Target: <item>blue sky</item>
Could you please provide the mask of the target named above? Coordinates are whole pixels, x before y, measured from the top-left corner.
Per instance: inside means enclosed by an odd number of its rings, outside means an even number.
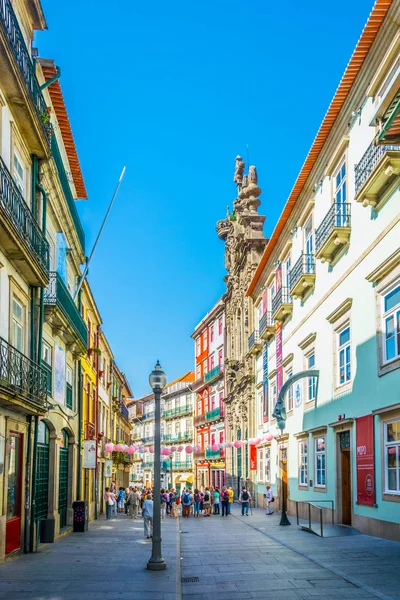
[[[87,237],[87,254],[91,248],[123,165],[128,166],[123,185],[90,268],[89,279],[103,318],[103,326],[121,370],[125,371],[137,397],[148,391],[148,375],[158,357],[170,381],[193,367],[194,355],[191,331],[224,292],[223,243],[218,240],[214,226],[235,198],[234,159],[238,153],[245,157],[248,143],[250,163],[256,165],[262,192],[260,212],[267,215],[265,234],[271,233],[373,5],[371,0],[338,0],[333,4],[317,0],[268,3],[263,0],[204,0],[200,3],[155,1],[145,2],[92,0],[42,1],[49,29],[36,35],[40,56],[53,59],[62,68],[62,85],[90,200],[77,203]]]

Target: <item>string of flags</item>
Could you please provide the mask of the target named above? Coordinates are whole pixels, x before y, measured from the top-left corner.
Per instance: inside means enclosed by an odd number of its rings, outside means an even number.
[[[213,453],[226,448],[234,448],[238,449],[246,445],[252,445],[256,446],[266,441],[271,441],[275,437],[270,433],[268,433],[259,437],[246,440],[239,440],[228,442],[216,443],[206,446],[206,450],[211,450]],[[110,453],[115,452],[126,452],[131,455],[138,453],[142,454],[147,453],[154,453],[154,446],[144,447],[146,446],[136,445],[116,444],[109,442],[104,447],[105,451]],[[180,452],[184,451],[188,454],[202,452],[202,448],[198,445],[188,445],[185,447],[181,445],[179,446],[161,447],[161,454],[166,456],[176,452]]]

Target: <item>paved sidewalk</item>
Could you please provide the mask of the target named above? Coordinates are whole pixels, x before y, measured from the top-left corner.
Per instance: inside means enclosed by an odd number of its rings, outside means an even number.
[[[239,507],[235,506],[232,516],[181,520],[181,531],[182,577],[199,577],[198,583],[183,583],[183,600],[205,600],[215,596],[218,600],[277,599],[293,600],[304,599],[342,600],[360,598],[400,599],[400,544],[363,535],[337,538],[320,538],[298,529],[294,519],[290,517],[292,526],[284,528],[279,526],[280,515],[266,516],[263,510],[255,509],[252,516],[241,517]]]
[[[19,557],[0,565],[0,600],[132,600],[179,600],[180,572],[177,577],[178,522],[168,518],[162,522],[163,554],[168,566],[167,570],[160,572],[151,572],[146,569],[147,560],[151,555],[151,540],[144,540],[143,519],[133,521],[122,515],[117,520],[109,522],[104,519],[91,523],[87,533],[68,535],[54,544],[42,545],[38,553]]]

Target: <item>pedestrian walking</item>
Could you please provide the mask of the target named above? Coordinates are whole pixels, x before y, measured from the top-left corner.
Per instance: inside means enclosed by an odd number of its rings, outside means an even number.
[[[178,515],[177,510],[177,499],[181,500],[178,494],[177,495],[174,489],[172,489],[170,494],[171,512],[171,517],[175,519],[176,519]]]
[[[112,518],[117,518],[117,495],[116,491],[112,492],[111,491],[113,500],[112,513]]]
[[[104,495],[104,499],[106,507],[106,519],[111,521],[112,517],[112,509],[114,504],[113,493],[111,492],[109,487],[106,487],[105,490]]]
[[[224,486],[222,492],[222,517],[227,516],[228,516],[229,512],[229,493],[228,489]]]
[[[234,492],[231,486],[229,486],[228,489],[229,498],[228,511],[229,511],[228,514],[231,514],[231,506],[233,505],[234,499]]]
[[[153,503],[152,496],[148,495],[144,501],[143,504],[144,529],[144,534],[147,539],[152,538],[153,528]]]
[[[166,512],[167,499],[167,495],[164,488],[163,487],[160,491],[160,500],[161,518],[164,520]]]
[[[184,491],[181,498],[182,506],[182,518],[188,518],[190,517],[190,513],[192,501],[192,495],[189,490],[185,491],[184,489]]]
[[[200,517],[201,510],[200,509],[201,499],[201,495],[199,489],[196,488],[194,491],[194,495],[193,499],[194,503],[193,505],[194,513],[194,517],[196,518]]]
[[[216,488],[214,492],[213,515],[219,515],[220,513],[220,492],[218,488]]]
[[[270,504],[274,502],[274,499],[272,491],[269,485],[267,485],[266,488],[266,500],[267,510],[266,515],[270,515],[274,513],[273,509],[272,511]]]
[[[211,498],[210,491],[208,487],[206,487],[204,494],[203,502],[204,516],[205,517],[209,517],[211,513]]]
[[[242,516],[246,515],[248,518],[249,514],[249,502],[251,501],[251,497],[245,486],[243,486],[241,492],[240,491],[239,501],[241,504],[241,512]]]
[[[119,488],[118,497],[118,511],[119,513],[123,513],[125,509],[125,491],[123,487],[121,487]]]

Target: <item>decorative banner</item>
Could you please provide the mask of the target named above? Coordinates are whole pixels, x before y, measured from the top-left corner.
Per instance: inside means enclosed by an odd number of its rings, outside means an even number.
[[[276,328],[276,363],[277,373],[276,377],[277,395],[277,399],[283,384],[283,367],[282,362],[283,358],[282,353],[282,323],[277,323]]]
[[[264,342],[263,347],[263,422],[268,422],[269,417],[268,412],[268,346],[267,342]]]
[[[373,415],[367,415],[362,417],[356,418],[356,462],[357,484],[357,503],[369,506],[374,506],[375,502],[375,480],[374,457],[374,419]]]
[[[105,460],[104,477],[107,478],[111,478],[112,476],[112,469],[113,461],[111,460]]]
[[[88,469],[96,469],[96,440],[84,440],[84,449],[83,468]]]
[[[280,263],[276,271],[275,282],[275,294],[277,294],[280,290],[282,287],[282,267],[281,263]]]
[[[257,469],[257,449],[255,445],[250,445],[250,470],[252,471],[256,471]]]

